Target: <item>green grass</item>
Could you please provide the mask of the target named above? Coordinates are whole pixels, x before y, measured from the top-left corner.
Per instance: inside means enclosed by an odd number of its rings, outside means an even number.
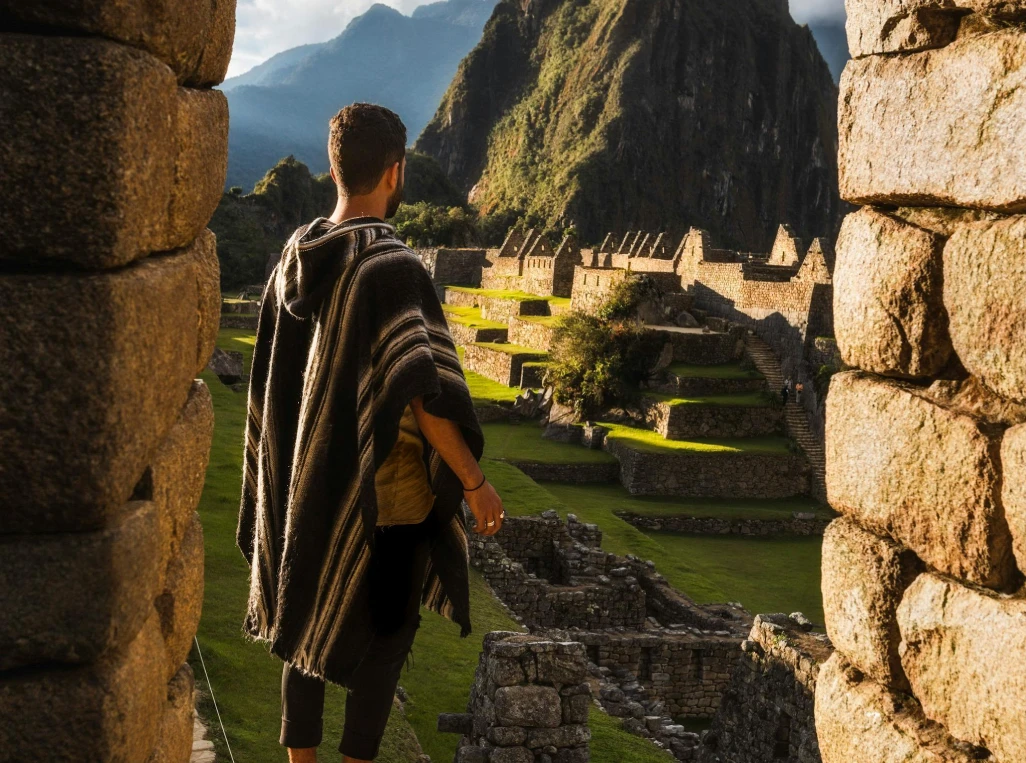
[[[217,346],[224,350],[241,351],[243,355],[245,373],[249,373],[256,339],[254,330],[248,329],[221,328],[218,335]]]
[[[522,301],[534,301],[543,300],[555,305],[564,306],[569,306],[571,299],[566,297],[546,296],[536,295],[519,290],[503,289],[486,289],[462,286],[445,286],[446,289],[473,294],[484,298],[507,299]]]
[[[476,329],[503,329],[507,328],[507,324],[492,320],[482,318],[480,308],[467,306],[456,306],[443,304],[443,309],[448,320]]]
[[[700,603],[739,601],[753,613],[802,611],[816,623],[823,623],[819,576],[821,538],[778,536],[752,538],[740,536],[694,535],[642,531],[614,516],[613,511],[631,505],[618,499],[615,490],[599,491],[596,486],[543,483],[542,487],[560,503],[554,507],[563,517],[568,510],[584,521],[597,524],[603,531],[602,548],[620,555],[631,554],[651,560],[672,585]],[[670,507],[671,499],[656,499],[652,504]],[[737,511],[752,511],[739,501]]]
[[[522,368],[533,367],[547,367],[552,364],[548,361],[527,361],[522,364]]]
[[[512,355],[520,355],[525,354],[546,356],[547,353],[532,348],[508,343],[490,342],[474,342],[472,346]]]
[[[542,437],[543,429],[535,422],[528,421],[523,423],[501,422],[491,422],[482,425],[485,438],[485,457],[515,462],[549,463],[554,464],[589,463],[615,463],[615,457],[602,450],[594,450],[578,445],[547,440]]]
[[[762,374],[756,370],[743,368],[740,363],[735,362],[713,365],[699,365],[680,363],[670,365],[667,369],[669,373],[681,377],[690,378],[743,380],[748,379],[760,379],[764,378]]]
[[[586,501],[597,510],[607,511],[611,514],[618,511],[653,517],[675,516],[714,517],[729,519],[790,519],[793,512],[814,512],[825,518],[832,516],[831,512],[810,498],[769,499],[723,498],[683,498],[668,496],[633,496],[620,483],[572,485],[575,501]],[[552,495],[558,492],[558,487],[549,483],[543,483]]]
[[[554,327],[560,319],[561,316],[555,315],[545,316],[523,315],[515,316],[520,320],[527,322],[550,327]],[[560,298],[552,298],[556,300]]]
[[[523,390],[516,388],[508,387],[472,371],[464,370],[464,374],[472,397],[476,404],[493,404],[512,403]]]
[[[548,485],[542,485],[533,480],[512,464],[486,457],[481,460],[482,469],[490,482],[502,498],[504,510],[511,516],[532,516],[553,508],[565,516],[566,506],[548,489]]]
[[[198,636],[220,710],[236,759],[250,763],[276,763],[285,757],[279,743],[281,662],[268,654],[264,646],[247,641],[241,631],[248,591],[249,570],[235,543],[246,403],[246,394],[232,392],[208,372],[201,376],[210,388],[215,408],[215,431],[205,486],[199,509],[204,528],[206,554],[204,608]],[[457,625],[423,609],[423,620],[415,642],[411,669],[402,673],[400,681],[410,696],[405,715],[392,712],[378,760],[388,763],[408,763],[416,758],[416,738],[435,761],[451,761],[459,736],[435,731],[438,712],[464,711],[484,634],[491,630],[519,630],[480,576],[471,571],[471,602],[474,633],[460,640]],[[663,763],[668,759],[659,749],[621,730],[618,720],[593,711],[592,759],[598,763]],[[507,493],[506,508],[512,512],[543,500],[558,504],[547,492],[509,464],[493,462],[485,464],[490,477]],[[344,690],[329,684],[326,695],[324,739],[321,750],[325,759],[335,759],[344,719]],[[220,331],[218,344],[226,349],[245,349],[245,332],[228,329]],[[227,751],[214,726],[211,733],[219,759],[227,760]],[[201,712],[209,722],[216,717],[207,693],[201,703]],[[196,653],[190,658],[202,689],[207,689]],[[512,497],[514,483],[520,496]]]
[[[763,391],[755,392],[720,395],[715,395],[684,397],[659,393],[647,393],[647,397],[671,406],[684,405],[697,405],[721,407],[768,407],[777,403],[776,399]]]
[[[606,437],[620,441],[629,446],[641,451],[664,454],[697,453],[711,454],[715,453],[732,454],[740,453],[770,455],[788,455],[791,451],[791,443],[787,438],[771,436],[747,438],[706,438],[687,440],[667,440],[655,431],[611,423],[599,422],[610,430]]]

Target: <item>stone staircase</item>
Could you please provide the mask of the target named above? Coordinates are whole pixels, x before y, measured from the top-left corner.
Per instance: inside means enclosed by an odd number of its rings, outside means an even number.
[[[823,444],[812,434],[804,409],[791,398],[785,408],[785,421],[789,435],[798,443],[809,459],[813,484],[813,494],[819,498],[825,499],[826,494],[825,479],[825,452]],[[749,333],[746,339],[747,352],[758,370],[765,376],[771,392],[779,394],[784,382],[784,378],[779,361],[771,346],[755,334]]]

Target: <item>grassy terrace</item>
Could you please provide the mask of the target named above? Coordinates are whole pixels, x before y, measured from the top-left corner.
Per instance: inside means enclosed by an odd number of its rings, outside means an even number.
[[[606,437],[619,441],[638,450],[663,454],[704,453],[775,455],[788,455],[791,451],[791,441],[787,438],[771,436],[747,438],[707,438],[687,440],[666,440],[657,432],[613,423],[599,422],[610,430]]]
[[[455,306],[443,304],[443,309],[448,320],[476,329],[503,329],[507,328],[507,324],[496,321],[485,319],[481,316],[481,308],[465,306]]]
[[[720,395],[684,397],[659,393],[647,393],[646,397],[671,406],[686,405],[714,406],[723,407],[768,407],[776,403],[776,399],[765,392],[756,392]]]
[[[543,300],[558,306],[569,306],[571,299],[566,297],[544,296],[537,295],[518,290],[486,289],[463,286],[445,286],[446,289],[468,293],[487,298],[510,299],[521,301]]]
[[[680,363],[673,364],[666,368],[668,372],[676,376],[688,378],[744,380],[749,379],[763,379],[763,375],[756,370],[743,368],[739,362],[712,365],[699,365]]]
[[[528,347],[508,343],[492,342],[475,342],[473,346],[507,354],[512,355],[530,354],[535,355],[546,355],[547,353]]]
[[[202,374],[213,396],[216,422],[206,482],[199,509],[204,528],[206,558],[204,611],[198,635],[217,701],[237,760],[252,763],[270,763],[284,759],[277,740],[280,724],[280,661],[270,656],[263,646],[246,641],[241,632],[248,590],[248,568],[235,544],[246,397],[223,386],[211,373]],[[484,634],[491,630],[518,630],[481,577],[471,571],[471,601],[474,632],[461,640],[456,625],[426,610],[414,647],[413,668],[404,671],[400,680],[410,696],[406,718],[396,711],[391,715],[378,760],[387,763],[414,763],[417,737],[426,753],[437,761],[451,760],[459,737],[436,732],[437,713],[464,710]],[[590,722],[593,733],[592,758],[597,763],[672,763],[672,757],[643,740],[625,733],[616,720],[592,708]],[[525,513],[530,502],[540,510],[559,503],[511,465],[488,461],[485,469],[508,496],[507,507],[513,513],[518,498]],[[323,755],[334,760],[344,718],[344,690],[329,684],[326,698]],[[253,333],[223,328],[219,335],[219,347],[246,351],[247,368],[252,351]],[[207,720],[215,717],[197,655],[190,656],[203,696],[201,712]],[[211,732],[219,758],[227,760],[227,750],[213,726]]]
[[[615,457],[602,450],[594,450],[577,445],[547,440],[542,437],[542,429],[537,422],[526,422],[521,424],[502,422],[492,422],[482,425],[486,443],[484,455],[489,458],[517,462],[551,463],[556,464],[585,463],[608,463],[615,462]]]
[[[515,316],[520,320],[527,322],[550,327],[554,327],[562,316],[543,316],[519,315]]]

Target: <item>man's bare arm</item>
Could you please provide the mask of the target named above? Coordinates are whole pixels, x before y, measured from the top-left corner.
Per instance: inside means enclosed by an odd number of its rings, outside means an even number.
[[[476,520],[475,531],[484,535],[494,535],[501,528],[504,515],[501,499],[491,484],[486,481],[480,467],[466,443],[458,425],[451,420],[434,416],[424,410],[422,398],[418,396],[411,401],[411,407],[421,432],[461,481],[465,490],[464,497]]]

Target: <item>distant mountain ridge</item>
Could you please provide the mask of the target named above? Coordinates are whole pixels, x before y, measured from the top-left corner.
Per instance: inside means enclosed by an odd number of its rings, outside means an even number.
[[[463,61],[436,114],[417,140],[416,149],[436,158],[450,178],[485,215],[523,214],[534,225],[554,229],[574,226],[583,240],[599,241],[606,232],[644,229],[683,232],[693,225],[709,229],[716,245],[760,251],[768,246],[779,223],[790,223],[804,236],[835,234],[840,212],[837,178],[836,83],[809,29],[795,24],[784,0],[620,0],[500,0],[479,44]]]
[[[352,21],[340,35],[332,40],[287,50],[223,84],[231,112],[227,185],[249,189],[281,158],[292,154],[315,173],[327,171],[326,149],[328,121],[341,106],[356,101],[370,101],[390,107],[404,119],[411,144],[434,113],[460,61],[476,44],[497,0],[443,0],[418,7],[409,17],[380,2]]]

